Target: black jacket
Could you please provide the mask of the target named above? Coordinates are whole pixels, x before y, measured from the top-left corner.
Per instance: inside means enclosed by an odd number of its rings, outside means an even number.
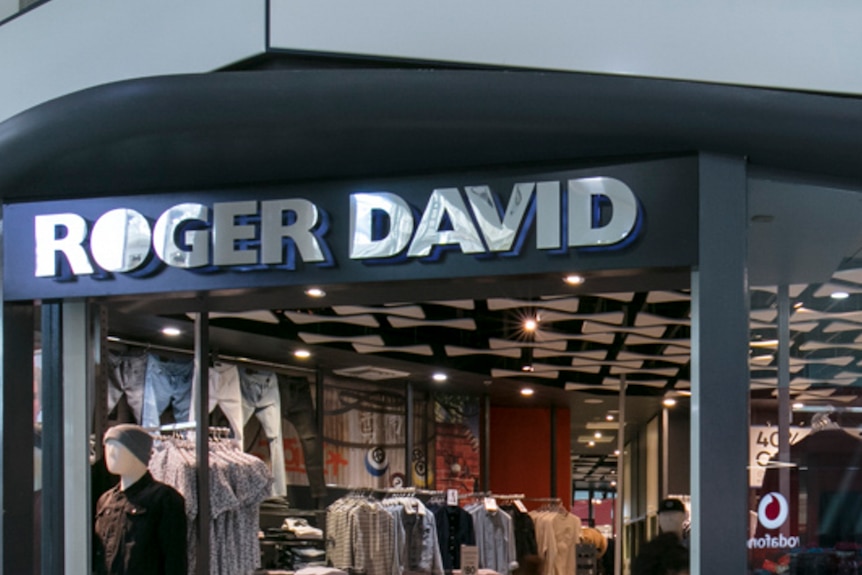
[[[123,492],[118,485],[103,494],[97,502],[94,526],[94,564],[97,575],[187,575],[187,524],[183,497],[173,488],[157,481],[148,473]]]

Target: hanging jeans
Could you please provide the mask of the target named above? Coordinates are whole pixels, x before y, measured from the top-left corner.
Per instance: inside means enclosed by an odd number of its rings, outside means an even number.
[[[315,410],[312,400],[309,382],[307,378],[278,374],[278,385],[281,397],[281,416],[293,425],[299,437],[302,449],[312,497],[319,498],[326,496],[323,460],[323,448],[315,415]]]
[[[146,371],[146,381],[144,397],[143,419],[142,426],[147,427],[158,427],[160,423],[160,416],[169,407],[173,408],[175,422],[189,422],[194,361],[188,360],[163,359],[149,353]]]
[[[254,415],[259,421],[269,443],[271,466],[273,477],[272,493],[276,496],[286,496],[286,475],[282,429],[280,396],[276,377],[273,372],[259,371],[240,366],[239,371],[242,402],[242,419],[243,425]]]
[[[132,411],[135,418],[135,423],[141,424],[144,400],[145,380],[147,368],[148,357],[146,352],[117,353],[109,350],[108,357],[108,392],[107,405],[108,413],[112,412],[121,398],[125,395],[128,404]]]
[[[243,446],[243,437],[244,419],[239,371],[236,365],[222,363],[217,363],[208,370],[209,378],[209,410],[210,414],[218,405],[226,417],[239,443]]]

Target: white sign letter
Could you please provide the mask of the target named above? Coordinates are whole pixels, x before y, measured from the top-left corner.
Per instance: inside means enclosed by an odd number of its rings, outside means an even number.
[[[93,268],[88,258],[83,245],[87,235],[87,224],[84,218],[76,214],[66,213],[64,214],[42,215],[36,216],[34,221],[35,225],[36,277],[53,277],[58,274],[56,254],[60,251],[66,258],[74,275],[93,274]],[[64,237],[57,237],[59,228],[65,228]]]

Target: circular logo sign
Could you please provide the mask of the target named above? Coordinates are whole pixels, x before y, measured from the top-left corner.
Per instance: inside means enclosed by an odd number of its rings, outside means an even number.
[[[382,447],[372,447],[366,452],[365,463],[366,470],[374,477],[380,477],[384,475],[388,469],[389,465],[386,452]]]
[[[787,519],[789,512],[789,506],[785,497],[777,492],[771,492],[762,497],[758,507],[758,520],[766,529],[776,529],[782,525]]]

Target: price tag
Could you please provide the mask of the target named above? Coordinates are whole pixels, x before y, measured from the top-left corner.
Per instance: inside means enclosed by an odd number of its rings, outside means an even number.
[[[478,575],[478,547],[476,546],[461,545],[461,575]]]
[[[491,497],[485,497],[484,500],[484,504],[486,511],[492,513],[498,511],[498,506],[495,498]]]
[[[517,510],[523,513],[527,513],[528,511],[526,507],[523,502],[519,499],[515,499],[514,504]]]
[[[446,489],[446,502],[447,506],[459,506],[459,493],[457,489]]]

